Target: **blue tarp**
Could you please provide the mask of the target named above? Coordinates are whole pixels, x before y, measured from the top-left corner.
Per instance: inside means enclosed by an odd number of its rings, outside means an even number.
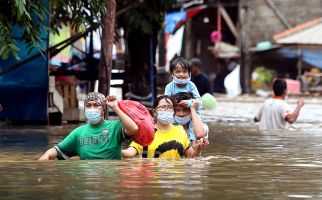
[[[173,34],[175,30],[177,24],[181,21],[185,21],[186,19],[186,12],[184,11],[178,11],[180,12],[176,12],[166,13],[165,18],[165,32],[169,34]]]
[[[300,50],[300,57],[302,61],[312,66],[322,69],[322,46],[321,49],[310,49],[306,48],[298,47]],[[294,47],[295,48],[287,49],[289,48],[279,49],[277,53],[283,57],[290,58],[299,58],[299,54],[298,49]]]
[[[33,121],[46,122],[48,121],[47,112],[48,81],[48,55],[44,54],[12,71],[1,76],[0,77],[0,102],[2,109],[0,112],[0,120],[21,121]],[[40,50],[35,49],[28,55],[25,43],[18,40],[22,32],[16,26],[12,33],[16,40],[19,48],[21,49],[18,53],[22,61],[38,53]],[[16,60],[12,55],[6,60],[0,60],[0,72],[20,62]],[[48,31],[42,31],[41,36],[42,41],[38,44],[46,49],[49,44]]]

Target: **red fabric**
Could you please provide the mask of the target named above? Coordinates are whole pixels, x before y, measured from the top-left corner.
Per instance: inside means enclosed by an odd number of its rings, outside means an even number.
[[[176,30],[177,30],[184,24],[188,21],[190,20],[201,11],[207,8],[207,6],[206,5],[202,5],[194,8],[188,9],[186,11],[186,19],[184,20],[180,20],[176,25],[175,31],[174,32],[176,32]]]
[[[155,129],[154,126],[154,121],[147,108],[140,103],[135,101],[127,100],[121,100],[118,104],[119,108],[133,120],[138,126],[139,130],[138,130],[137,134],[134,135],[133,140],[139,144],[143,146],[147,146],[153,142]]]

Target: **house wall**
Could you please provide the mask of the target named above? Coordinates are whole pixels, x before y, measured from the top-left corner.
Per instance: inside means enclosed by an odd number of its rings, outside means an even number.
[[[267,40],[272,41],[272,36],[287,29],[279,19],[274,12],[271,7],[267,4],[267,0],[240,0],[247,4],[247,15],[246,22],[245,26],[248,40],[247,43],[248,47],[254,47],[258,42]],[[282,14],[287,22],[293,27],[297,25],[313,19],[315,18],[322,17],[322,0],[309,0],[305,1],[301,0],[270,0]]]
[[[241,80],[244,93],[245,92],[250,92],[250,83],[252,68],[256,67],[252,61],[252,55],[249,51],[249,48],[255,47],[258,42],[265,41],[272,41],[273,36],[276,34],[286,30],[297,25],[322,16],[322,0],[311,0],[307,1],[297,0],[240,0],[239,5],[239,12],[246,11],[245,12],[240,19],[242,28],[241,31],[245,33],[243,38],[241,38],[244,47],[242,50],[243,53],[241,59]],[[290,71],[286,73],[293,74],[297,70],[295,64],[289,67]],[[282,17],[278,17],[275,10],[269,4],[270,1],[280,13]],[[287,24],[286,26],[280,18],[285,20]],[[283,65],[283,63],[279,63],[279,65]],[[266,63],[260,63],[263,65]]]
[[[291,27],[322,16],[322,0],[247,0],[231,1],[221,0],[220,3],[224,6],[239,32],[239,38],[235,40],[223,18],[222,19],[222,25],[223,41],[239,46],[241,39],[245,47],[243,57],[240,62],[242,66],[241,71],[241,81],[245,92],[248,92],[250,76],[252,72],[251,67],[251,62],[252,58],[250,52],[248,51],[250,47],[255,47],[258,42],[265,41],[272,41],[273,35],[274,35],[287,29],[267,2],[271,1],[280,12]],[[199,57],[203,62],[204,66],[203,70],[212,77],[220,72],[222,68],[217,64],[217,60],[214,56],[207,48],[214,44],[210,41],[210,35],[212,31],[217,30],[217,7],[219,0],[208,0],[208,8],[197,15],[187,24],[186,29],[182,55],[188,59],[195,57]],[[246,7],[245,21],[241,22],[240,7]],[[206,16],[209,18],[209,23],[204,23],[203,21]],[[245,34],[244,38],[240,38],[242,28]]]

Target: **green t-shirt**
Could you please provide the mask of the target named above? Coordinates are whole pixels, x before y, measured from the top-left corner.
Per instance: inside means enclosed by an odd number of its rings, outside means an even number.
[[[79,127],[75,129],[62,141],[55,148],[57,152],[57,159],[67,159],[73,156],[79,156],[81,160],[90,159],[121,159],[121,143],[126,140],[124,130],[123,124],[119,121],[104,121],[101,125],[95,126],[88,124]]]

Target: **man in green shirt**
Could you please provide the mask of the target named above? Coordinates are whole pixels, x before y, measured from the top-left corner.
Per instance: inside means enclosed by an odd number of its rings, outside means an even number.
[[[62,141],[57,145],[50,149],[38,159],[41,160],[52,160],[56,158],[61,159],[67,159],[73,156],[79,156],[81,160],[88,159],[121,159],[121,143],[138,132],[138,127],[135,122],[118,107],[118,103],[115,96],[108,96],[107,98],[101,93],[92,92],[87,95],[84,102],[85,114],[88,123],[75,129]],[[113,121],[109,121],[104,119],[107,109],[106,105],[109,107],[115,112],[119,118],[119,120]]]

